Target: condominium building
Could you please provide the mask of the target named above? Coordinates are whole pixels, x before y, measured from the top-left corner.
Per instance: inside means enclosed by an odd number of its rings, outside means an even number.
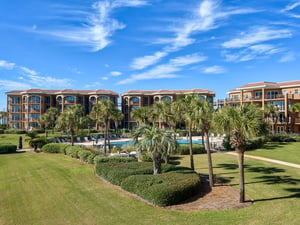
[[[152,106],[155,102],[170,101],[174,101],[178,95],[183,94],[198,94],[200,98],[205,99],[212,102],[215,95],[214,91],[202,89],[193,89],[191,90],[157,90],[145,91],[133,90],[126,92],[121,95],[122,99],[122,111],[124,115],[124,120],[123,127],[127,129],[131,129],[138,124],[131,116],[131,112],[135,109],[141,107],[148,106]]]
[[[296,103],[300,103],[300,80],[295,81],[281,82],[276,83],[274,82],[262,82],[250,83],[236,88],[227,92],[230,97],[223,100],[216,100],[217,107],[221,107],[227,105],[233,105],[231,106],[239,105],[243,103],[251,103],[259,105],[263,110],[267,104],[275,105],[279,113],[278,119],[275,128],[277,133],[286,132],[284,131],[299,133],[300,131],[300,113],[291,113],[291,106]]]
[[[8,127],[14,129],[21,129],[28,130],[40,127],[38,121],[42,114],[44,114],[48,108],[52,107],[56,107],[59,112],[63,112],[68,106],[78,104],[82,105],[86,114],[87,114],[91,111],[93,104],[100,103],[101,101],[109,99],[117,106],[118,97],[118,93],[108,90],[104,90],[100,89],[96,90],[75,90],[71,89],[55,90],[30,89],[28,90],[18,90],[6,92],[7,98]]]

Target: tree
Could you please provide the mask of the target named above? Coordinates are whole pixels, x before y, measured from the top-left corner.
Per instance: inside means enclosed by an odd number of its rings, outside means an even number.
[[[189,142],[190,162],[190,166],[193,171],[194,169],[194,162],[192,148],[192,131],[195,126],[197,114],[196,110],[197,106],[197,103],[199,103],[200,99],[198,95],[179,95],[177,100],[174,102],[172,107],[175,114],[179,121],[184,121],[186,129],[188,130],[189,138]]]
[[[275,125],[276,125],[278,121],[279,111],[278,107],[276,107],[276,106],[272,104],[269,104],[265,106],[264,113],[265,117],[271,124],[271,131],[274,136],[275,133]]]
[[[177,149],[177,143],[173,133],[174,132],[162,130],[155,126],[143,125],[144,126],[140,126],[134,133],[133,136],[133,140],[135,144],[139,146],[139,151],[143,151],[144,150],[151,153],[151,157],[153,161],[153,174],[155,175],[160,173],[161,171],[161,159],[171,152]],[[139,137],[141,137],[140,139],[139,141]]]
[[[253,104],[243,104],[238,107],[227,106],[223,108],[219,109],[215,115],[214,120],[217,128],[222,132],[224,132],[229,135],[230,133],[230,142],[232,146],[235,150],[238,156],[239,177],[240,193],[240,202],[245,202],[244,165],[244,153],[246,149],[246,139],[252,137],[259,135],[262,130],[263,124],[264,126],[262,111]]]
[[[166,128],[166,125],[169,126],[169,119],[170,119],[172,115],[171,110],[171,102],[166,100],[165,101],[159,102],[158,102],[154,104],[152,109],[155,116],[155,121],[152,122],[158,122],[159,126],[159,128]]]
[[[90,114],[92,118],[96,120],[97,123],[103,124],[105,128],[104,139],[104,150],[106,154],[107,145],[107,143],[109,147],[109,137],[108,133],[109,133],[110,124],[111,120],[115,119],[116,117],[116,113],[118,110],[111,100],[105,100],[100,103],[94,105]]]
[[[207,154],[208,163],[209,177],[209,181],[210,187],[213,187],[214,183],[213,182],[213,171],[211,153],[210,149],[209,136],[209,132],[212,126],[214,113],[213,105],[209,102],[205,100],[201,100],[197,105],[198,105],[197,110],[197,124],[196,124],[204,134],[205,141],[204,141]]]
[[[293,116],[293,120],[292,124],[293,124],[292,132],[296,132],[294,130],[295,119],[296,117],[296,113],[299,113],[300,111],[300,103],[296,103],[294,104],[293,104],[290,110],[291,111]]]
[[[71,135],[71,141],[72,147],[74,144],[74,136],[76,132],[78,132],[79,129],[82,124],[82,120],[84,112],[83,113],[83,108],[82,106],[77,104],[78,105],[72,105],[67,108],[63,113],[61,113],[57,120],[57,122],[56,127],[61,130],[69,130]]]
[[[56,124],[56,122],[58,115],[58,109],[54,107],[50,107],[41,117],[39,120],[39,124],[43,127],[45,128],[45,138],[46,136],[46,139],[48,134],[47,129],[52,129],[52,134],[54,133],[54,129]]]
[[[115,133],[118,134],[118,130],[119,124],[123,119],[124,118],[124,114],[117,108],[114,108],[112,115],[112,119],[114,122],[115,129]]]
[[[148,124],[149,122],[149,118],[151,113],[151,109],[148,107],[139,107],[141,108],[137,108],[132,111],[131,112],[131,117],[135,119],[138,122],[139,126],[143,124]]]

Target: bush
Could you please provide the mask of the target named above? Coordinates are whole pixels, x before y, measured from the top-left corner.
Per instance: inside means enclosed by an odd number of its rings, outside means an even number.
[[[271,135],[266,138],[267,141],[272,142],[296,142],[297,140],[293,137],[288,135],[276,134],[275,135]]]
[[[7,124],[0,124],[0,129],[4,129],[3,130],[7,129]]]
[[[16,145],[10,144],[1,143],[0,146],[0,154],[11,153],[16,153],[17,147]]]
[[[87,163],[90,164],[94,164],[94,158],[98,155],[94,153],[91,153],[87,158]]]
[[[152,162],[152,160],[151,156],[147,154],[143,154],[141,158],[142,162]]]
[[[84,150],[79,146],[70,146],[70,145],[65,149],[66,155],[73,157],[71,158],[79,158],[78,153],[79,151]]]
[[[65,149],[69,146],[65,144],[55,143],[49,143],[47,144],[42,147],[42,151],[48,153],[61,153],[65,154]]]
[[[176,173],[172,172],[155,175],[136,175],[127,177],[121,184],[122,188],[130,192],[134,193],[158,206],[166,206],[176,204],[186,199],[195,195],[199,191],[200,185],[200,180],[197,174],[191,171],[182,173],[178,172]]]
[[[4,129],[0,129],[0,134],[4,134]]]
[[[97,155],[94,159],[94,163],[96,164],[98,163],[119,162],[135,162],[138,161],[134,158],[130,157],[121,157],[117,156],[109,157],[101,156]]]
[[[260,148],[264,145],[264,140],[261,138],[257,138],[259,139],[251,140],[247,140],[246,143],[246,150],[252,150]]]
[[[82,162],[87,162],[88,156],[92,154],[92,153],[86,150],[81,150],[78,152],[78,156]]]
[[[20,130],[8,129],[10,130],[5,130],[4,133],[7,134],[24,134],[28,133],[24,130]]]
[[[189,149],[189,145],[187,144],[180,144],[176,152],[173,153],[183,155],[189,155],[190,150]],[[204,146],[197,144],[193,144],[193,154],[199,154],[206,153]]]
[[[44,138],[35,138],[29,141],[29,145],[36,150],[39,148],[39,149],[43,149],[41,148],[48,143],[49,143],[49,140],[47,140]]]

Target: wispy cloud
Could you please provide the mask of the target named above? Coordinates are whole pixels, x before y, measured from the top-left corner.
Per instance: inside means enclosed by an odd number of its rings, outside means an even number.
[[[112,76],[121,76],[122,74],[122,72],[116,71],[111,71],[110,74]]]
[[[31,31],[34,32],[45,35],[54,37],[60,40],[79,45],[91,47],[92,51],[98,51],[108,46],[111,42],[111,38],[115,31],[126,28],[126,25],[113,18],[112,19],[112,14],[116,8],[125,7],[137,7],[145,5],[149,3],[145,0],[105,0],[96,2],[92,6],[92,10],[84,13],[81,11],[72,10],[69,14],[74,14],[75,20],[79,20],[75,16],[80,13],[81,18],[83,13],[86,17],[79,25],[75,26],[66,25],[61,28],[49,30],[41,30],[35,29]]]
[[[283,48],[279,48],[273,45],[267,44],[256,44],[258,45],[253,45],[248,47],[241,50],[233,51],[224,51],[223,54],[224,58],[225,56],[226,61],[239,62],[249,61],[254,59],[261,58],[267,58],[274,54],[276,54],[285,51],[285,49]]]
[[[222,45],[225,48],[241,48],[249,46],[258,43],[276,39],[288,38],[292,37],[292,31],[289,29],[277,29],[269,27],[259,26],[261,27],[252,27],[248,32],[240,34],[238,38],[235,38],[229,41],[224,42]]]
[[[226,71],[223,67],[215,65],[214,66],[208,67],[206,67],[203,71],[204,73],[217,74],[225,73]]]
[[[290,11],[294,9],[299,6],[300,6],[300,1],[296,1],[296,2],[291,3],[286,6],[282,11]]]
[[[284,62],[288,62],[296,60],[296,57],[294,53],[292,52],[288,52],[284,55],[283,55],[279,61],[279,62],[284,63]]]
[[[26,67],[20,66],[19,67],[26,75],[33,76],[37,75],[37,72],[33,70]]]
[[[28,89],[32,86],[29,84],[27,84],[23,82],[19,82],[8,80],[0,80],[0,90],[5,90],[3,91],[11,90],[24,89]]]
[[[118,84],[125,84],[132,83],[139,80],[161,79],[166,78],[174,78],[179,77],[179,75],[175,73],[180,71],[184,68],[183,67],[196,63],[201,62],[206,60],[206,57],[198,54],[191,54],[189,55],[181,56],[170,60],[169,63],[165,64],[158,65],[155,67],[147,71],[140,73],[131,75],[128,79],[121,80]]]
[[[10,70],[14,68],[15,67],[15,63],[12,63],[5,60],[0,60],[0,69],[5,69]]]
[[[88,88],[86,89],[92,88],[96,88],[102,85],[100,82],[95,82],[88,84],[84,85],[84,88]]]
[[[224,20],[233,15],[255,13],[259,11],[252,9],[230,8],[223,8],[220,0],[203,0],[193,12],[191,17],[186,19],[182,19],[183,22],[171,29],[173,32],[173,37],[169,38],[160,38],[153,43],[165,44],[162,50],[156,52],[151,55],[147,55],[139,58],[135,58],[131,64],[131,67],[135,69],[143,69],[149,66],[156,64],[162,58],[185,47],[195,43],[196,39],[192,37],[196,33],[208,31],[220,27]]]

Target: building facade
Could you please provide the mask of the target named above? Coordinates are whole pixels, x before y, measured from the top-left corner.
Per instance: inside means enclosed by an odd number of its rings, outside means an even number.
[[[239,87],[229,91],[227,93],[230,97],[223,100],[217,100],[216,104],[218,108],[226,105],[230,105],[234,106],[239,105],[243,103],[251,103],[255,104],[264,109],[267,104],[273,104],[277,109],[279,114],[277,122],[275,125],[275,129],[277,133],[288,132],[300,133],[300,114],[291,112],[291,106],[296,103],[300,103],[300,80],[297,81],[279,82],[278,83],[272,82],[262,82],[250,83]]]
[[[110,99],[117,107],[118,97],[118,93],[108,90],[104,90],[100,89],[96,90],[76,90],[70,89],[54,90],[30,89],[28,90],[18,90],[6,92],[7,98],[7,106],[8,128],[13,129],[21,129],[28,130],[38,128],[40,127],[38,121],[42,115],[46,112],[48,108],[52,107],[56,107],[59,112],[63,112],[68,106],[78,104],[82,105],[86,114],[88,114],[91,110],[93,105],[102,101]]]
[[[131,113],[134,109],[147,106],[151,106],[155,103],[165,101],[174,101],[178,95],[183,94],[198,94],[200,98],[205,99],[212,102],[215,95],[214,91],[202,89],[193,89],[191,90],[159,90],[145,91],[133,90],[126,92],[121,95],[122,101],[122,110],[124,117],[123,128],[131,129],[137,125],[137,121],[136,121],[131,117]]]

